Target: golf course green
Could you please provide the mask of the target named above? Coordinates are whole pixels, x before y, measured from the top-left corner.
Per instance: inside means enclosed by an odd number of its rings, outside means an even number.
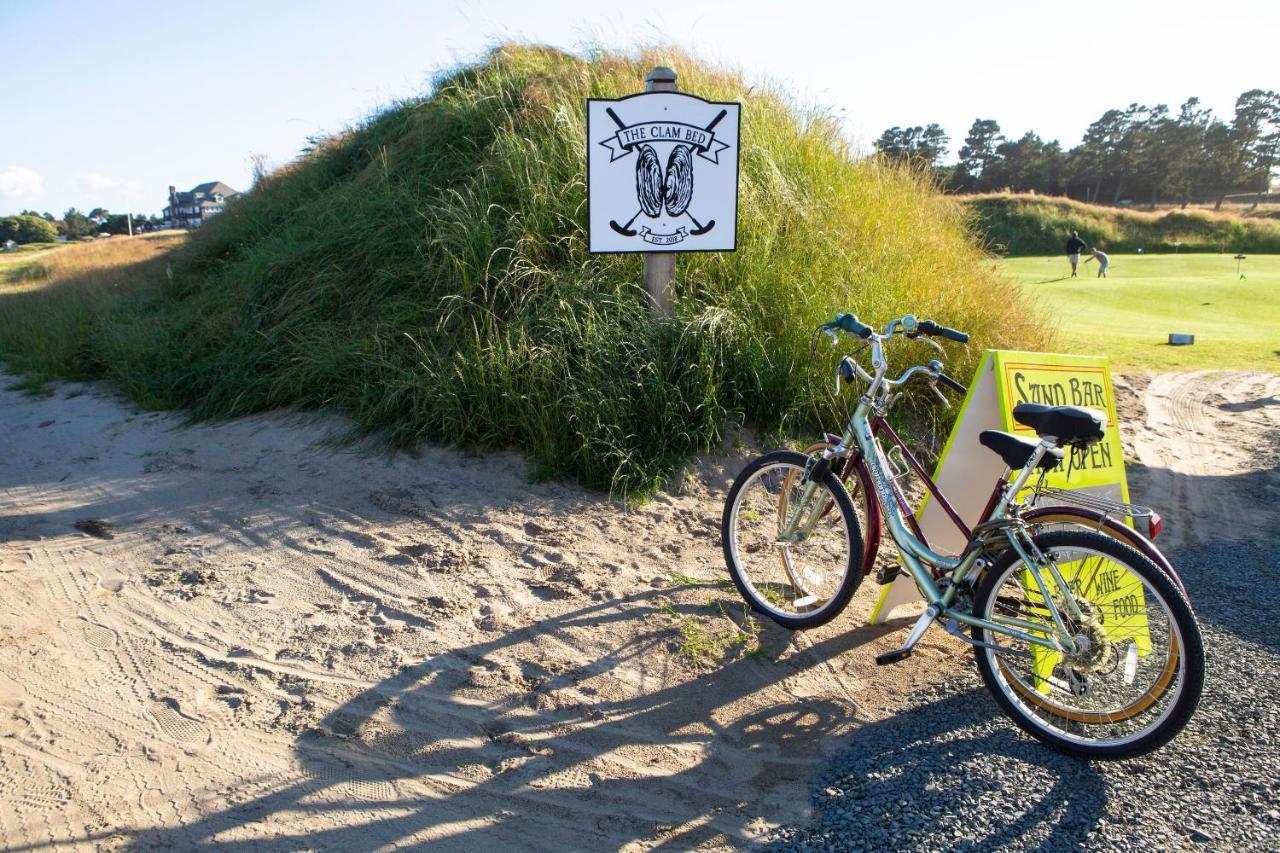
[[[1067,352],[1108,356],[1116,369],[1251,369],[1280,370],[1280,255],[1251,255],[1239,262],[1230,254],[1134,254],[1112,254],[1107,279],[1097,279],[1098,263],[1081,264],[1079,278],[1071,280],[1066,256],[1013,258],[999,262],[1004,272],[1020,284],[1052,321],[1059,335],[1055,348]],[[1173,347],[1167,343],[1169,333],[1195,334],[1194,345]]]

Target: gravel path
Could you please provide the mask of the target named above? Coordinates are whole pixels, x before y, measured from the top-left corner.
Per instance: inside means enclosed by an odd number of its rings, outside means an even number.
[[[1280,681],[1280,640],[1268,635],[1280,621],[1280,596],[1249,596],[1243,582],[1222,583],[1221,577],[1236,574],[1280,579],[1280,556],[1257,543],[1234,548],[1185,550],[1173,555],[1188,586],[1197,591],[1196,606],[1206,637],[1208,676],[1204,698],[1187,730],[1169,747],[1140,759],[1117,763],[1087,762],[1053,752],[1023,734],[1003,716],[973,671],[933,691],[914,695],[908,711],[859,729],[814,794],[815,824],[782,832],[777,848],[863,850],[904,849],[1063,850],[1102,846],[1121,850],[1180,849],[1200,843],[1211,849],[1275,849],[1280,841]]]
[[[1280,475],[1274,461],[1280,446],[1274,426],[1280,409],[1263,395],[1249,412],[1259,429],[1251,436],[1234,435],[1231,445],[1252,455],[1252,465],[1210,478],[1140,457],[1130,477],[1136,487],[1180,478],[1179,493],[1227,485],[1248,493],[1254,504],[1246,518],[1253,526],[1249,541],[1219,538],[1211,543],[1184,536],[1168,553],[1190,592],[1206,641],[1207,678],[1203,700],[1187,729],[1170,745],[1146,757],[1123,762],[1088,762],[1056,753],[1023,734],[1002,714],[972,668],[935,689],[911,695],[899,714],[857,729],[813,794],[814,822],[777,833],[777,850],[981,849],[986,850],[1160,849],[1280,850],[1280,640],[1280,595],[1266,585],[1280,581],[1280,516],[1275,509],[1280,493]],[[1241,429],[1241,402],[1204,395],[1197,402],[1208,414],[1197,433],[1206,444],[1214,440],[1214,425]],[[1189,525],[1203,531],[1214,529],[1211,510],[1204,510]],[[1159,505],[1157,494],[1137,495]]]

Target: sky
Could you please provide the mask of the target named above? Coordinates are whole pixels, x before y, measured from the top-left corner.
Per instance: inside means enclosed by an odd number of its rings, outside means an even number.
[[[403,2],[399,0],[165,3],[142,0],[120,3],[0,1],[0,216],[28,208],[60,214],[70,206],[158,214],[171,184],[183,189],[214,179],[247,190],[253,152],[277,166],[293,159],[309,138],[338,131],[394,100],[427,92],[434,72],[478,57],[494,42],[513,39],[577,50],[593,45],[622,48],[671,41],[702,58],[739,69],[751,80],[781,84],[803,104],[821,106],[841,119],[847,136],[866,149],[885,127],[939,123],[951,134],[953,155],[974,118],[995,118],[1010,137],[1032,130],[1069,148],[1104,110],[1137,102],[1177,106],[1191,95],[1229,119],[1237,95],[1250,88],[1280,89],[1280,12],[1274,2],[1158,3],[926,2],[613,2],[566,0]]]

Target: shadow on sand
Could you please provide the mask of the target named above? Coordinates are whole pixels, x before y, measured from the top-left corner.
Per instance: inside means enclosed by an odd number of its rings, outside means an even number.
[[[590,698],[592,677],[644,660],[660,640],[646,625],[664,614],[657,591],[585,607],[532,627],[433,657],[351,698],[297,738],[294,752],[306,780],[275,790],[182,827],[145,831],[133,838],[136,849],[218,847],[222,849],[363,849],[408,842],[431,842],[446,849],[615,848],[634,838],[667,849],[688,849],[711,841],[737,843],[760,834],[761,801],[803,800],[814,775],[825,765],[819,744],[828,733],[849,728],[848,707],[814,699],[777,704],[740,716],[725,711],[729,705],[800,669],[813,668],[902,626],[902,622],[860,628],[808,647],[788,660],[801,662],[785,667],[742,657],[695,680],[625,698]],[[634,638],[603,658],[566,672],[546,673],[525,665],[526,691],[505,704],[484,703],[474,689],[475,678],[500,677],[485,666],[500,652],[522,643],[554,643],[563,632],[620,620],[635,621]],[[289,815],[304,811],[312,818],[332,811],[335,825],[318,831],[290,832]],[[567,707],[552,698],[565,687],[588,699]],[[663,752],[679,752],[684,766],[664,765]],[[769,642],[791,643],[792,635],[779,629]],[[608,777],[591,772],[600,760],[611,764]]]

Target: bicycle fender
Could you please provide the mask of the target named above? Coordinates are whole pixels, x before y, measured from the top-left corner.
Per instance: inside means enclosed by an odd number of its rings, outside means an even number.
[[[1190,597],[1179,575],[1160,549],[1147,537],[1125,524],[1104,513],[1079,507],[1065,506],[1045,506],[1035,508],[1022,513],[1022,518],[1029,523],[1043,523],[1046,518],[1055,516],[1078,519],[1087,526],[1103,527],[1132,546],[1137,551],[1150,559],[1170,577],[1189,602]]]
[[[852,448],[840,476],[841,482],[847,482],[853,475],[858,478],[859,487],[867,497],[867,523],[864,532],[864,576],[871,574],[874,568],[874,564],[881,542],[882,520],[880,505],[868,470],[860,450]],[[826,442],[833,447],[839,445],[842,437],[828,433],[824,435]]]

